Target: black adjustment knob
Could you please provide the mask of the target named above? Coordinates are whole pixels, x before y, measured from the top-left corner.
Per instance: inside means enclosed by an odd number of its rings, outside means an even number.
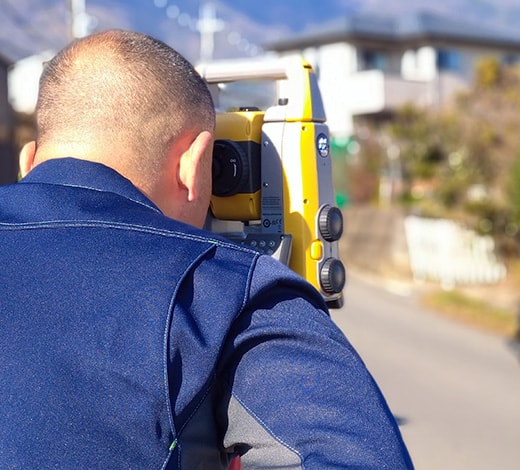
[[[250,168],[247,155],[244,149],[237,143],[233,141],[224,139],[219,139],[214,142],[213,154],[212,177],[212,194],[216,196],[232,196],[242,191],[248,180]]]
[[[329,205],[325,205],[321,210],[319,214],[318,223],[319,229],[321,234],[325,240],[331,242],[339,240],[343,232],[343,216],[341,210],[337,207]]]
[[[320,281],[323,291],[328,294],[334,294],[339,293],[343,290],[346,280],[346,271],[344,265],[339,259],[333,258],[328,258],[323,265],[320,272]]]

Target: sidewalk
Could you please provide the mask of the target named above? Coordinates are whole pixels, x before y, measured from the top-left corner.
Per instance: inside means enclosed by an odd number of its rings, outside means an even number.
[[[430,281],[414,281],[411,270],[404,224],[404,213],[399,209],[380,209],[373,207],[353,207],[344,211],[345,229],[340,245],[340,255],[346,266],[347,270],[380,284],[390,290],[408,295],[424,296],[430,293],[443,291],[441,284]],[[510,275],[495,284],[459,285],[454,286],[454,291],[468,297],[509,313],[513,317],[520,316],[520,289]]]

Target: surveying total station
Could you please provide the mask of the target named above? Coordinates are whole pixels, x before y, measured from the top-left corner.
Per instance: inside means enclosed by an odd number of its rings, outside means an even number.
[[[329,144],[329,133],[320,92],[313,68],[300,58],[282,59],[272,59],[213,62],[198,68],[211,90],[217,111],[217,120],[213,158],[213,190],[206,228],[225,237],[273,256],[302,276],[319,290],[330,308],[340,308],[343,304],[343,290],[347,274],[338,254],[338,243],[343,231],[343,218],[340,209],[336,206],[332,178],[332,163]],[[227,84],[247,80],[272,81],[275,87],[275,103],[264,110],[245,104],[230,110],[219,110],[221,95]]]

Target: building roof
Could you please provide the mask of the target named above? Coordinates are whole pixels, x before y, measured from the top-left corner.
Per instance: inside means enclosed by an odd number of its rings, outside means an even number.
[[[520,36],[514,36],[492,29],[443,16],[430,12],[423,11],[399,16],[385,16],[377,14],[363,13],[338,19],[306,34],[264,44],[263,49],[273,51],[281,51],[299,49],[337,42],[377,42],[384,41],[390,46],[400,44],[420,45],[426,43],[439,43],[445,42],[469,45],[499,47],[506,50],[520,51]]]

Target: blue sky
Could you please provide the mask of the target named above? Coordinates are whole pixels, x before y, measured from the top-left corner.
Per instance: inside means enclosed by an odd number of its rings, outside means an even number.
[[[331,19],[340,14],[345,15],[353,9],[348,4],[354,4],[359,0],[323,0],[319,3],[326,8],[316,8],[317,2],[301,0],[264,0],[260,2],[235,0],[213,0],[218,16],[224,27],[215,37],[217,55],[249,54],[264,41],[286,36]],[[198,55],[199,35],[194,31],[194,23],[199,15],[199,9],[204,0],[135,0],[131,1],[117,0],[85,0],[86,10],[92,19],[92,29],[129,28],[149,33],[171,44],[194,61]],[[67,9],[68,0],[3,0],[0,4],[0,51],[11,58],[17,59],[40,50],[61,48],[70,37],[69,15]]]
[[[200,36],[196,29],[196,23],[201,5],[210,2],[214,6],[222,27],[214,36],[213,58],[217,59],[251,56],[262,52],[261,46],[266,43],[319,29],[327,28],[327,24],[358,13],[375,13],[385,15],[401,15],[422,10],[433,12],[456,20],[465,21],[520,37],[520,0],[415,0],[172,0],[73,0],[84,1],[90,22],[90,31],[118,28],[136,30],[150,34],[173,46],[195,65],[200,61]],[[70,0],[0,0],[0,57],[15,62],[36,54],[46,53],[45,61],[71,40]],[[37,82],[41,67],[41,58],[16,69],[26,69],[19,73],[10,75],[10,93],[16,97],[12,104],[29,110],[36,96]]]
[[[221,31],[215,34],[215,58],[256,54],[263,43],[301,33],[325,25],[330,21],[356,13],[368,11],[384,14],[403,14],[414,10],[425,9],[449,16],[514,32],[520,22],[520,1],[514,0],[402,0],[176,0],[85,0],[87,13],[92,17],[91,29],[127,28],[142,31],[153,35],[172,45],[194,63],[199,59],[199,34],[194,30],[201,3],[209,1],[215,6],[218,18],[223,22]],[[70,25],[67,7],[69,0],[3,0],[0,4],[0,54],[14,60],[48,49],[59,49],[70,40]]]

